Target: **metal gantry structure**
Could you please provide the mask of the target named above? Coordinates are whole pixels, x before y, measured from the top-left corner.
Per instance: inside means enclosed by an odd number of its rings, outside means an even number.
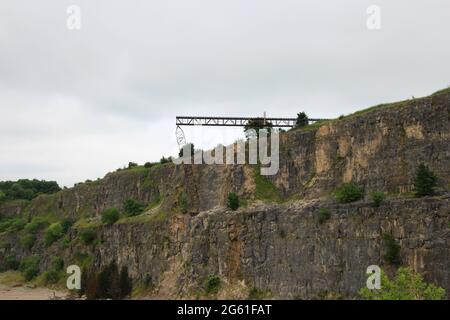
[[[264,113],[264,117],[215,117],[193,116],[176,116],[176,134],[177,142],[180,148],[187,144],[186,143],[184,132],[181,127],[184,126],[211,126],[234,127],[244,127],[253,122],[262,123],[263,125],[270,124],[271,127],[280,128],[293,128],[296,124],[297,118],[277,118],[271,117],[267,118]],[[308,121],[313,122],[328,120],[328,119],[309,118]]]
[[[245,127],[251,121],[256,121],[260,123],[270,123],[271,126],[280,128],[287,127],[291,128],[295,126],[297,118],[277,118],[255,117],[211,117],[189,116],[176,116],[176,126],[224,126],[241,127]],[[328,119],[309,119],[310,122],[322,121]]]

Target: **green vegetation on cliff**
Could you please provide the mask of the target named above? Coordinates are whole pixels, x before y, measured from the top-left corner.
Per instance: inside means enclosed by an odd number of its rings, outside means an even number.
[[[20,199],[31,200],[41,194],[51,194],[57,192],[61,190],[57,183],[54,181],[47,181],[34,179],[32,180],[25,179],[21,179],[17,181],[0,181],[0,202],[10,200],[15,200]]]
[[[119,220],[120,216],[119,211],[115,208],[108,208],[110,209],[105,209],[101,214],[101,219],[103,223],[108,224],[112,224]]]
[[[414,188],[415,196],[418,197],[429,196],[433,195],[435,191],[435,187],[437,186],[437,178],[433,171],[430,170],[425,164],[421,163],[418,168],[416,174],[414,181]]]
[[[383,237],[383,241],[385,246],[385,250],[386,252],[384,256],[384,260],[389,264],[396,266],[400,265],[401,263],[400,250],[401,248],[399,244],[392,235],[388,234],[384,234]]]
[[[333,193],[334,196],[339,203],[348,203],[353,202],[359,200],[364,196],[364,192],[363,189],[356,185],[351,183],[346,183],[335,189]]]
[[[131,199],[126,199],[123,206],[125,215],[129,217],[134,216],[141,214],[144,210],[146,206],[142,203],[138,202],[137,200],[133,199],[129,198]]]
[[[255,184],[255,190],[254,195],[256,200],[260,200],[268,202],[277,202],[281,201],[281,197],[280,193],[273,183],[267,177],[260,175],[260,166],[254,166],[253,170],[253,176]]]
[[[432,284],[429,284],[425,282],[420,274],[416,273],[409,268],[399,268],[396,276],[394,279],[390,280],[384,272],[381,273],[381,289],[369,289],[365,287],[360,290],[360,294],[363,299],[370,300],[441,300],[445,299],[445,290]]]
[[[375,191],[370,194],[373,208],[374,207],[379,207],[383,201],[384,201],[386,196],[385,196],[384,192],[379,191]]]
[[[227,201],[227,207],[232,210],[234,211],[238,209],[240,204],[239,203],[239,199],[235,192],[231,192],[228,194]]]

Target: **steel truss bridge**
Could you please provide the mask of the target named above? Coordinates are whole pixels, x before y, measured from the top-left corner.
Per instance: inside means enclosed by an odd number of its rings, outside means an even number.
[[[255,117],[204,117],[182,116],[176,116],[176,126],[221,126],[242,127],[246,126],[250,121],[254,121],[258,123],[270,124],[273,127],[287,127],[291,128],[294,127],[297,119],[295,118],[277,118]],[[314,122],[318,121],[327,120],[328,119],[309,119],[309,122]]]
[[[180,148],[187,144],[184,133],[181,127],[184,126],[211,126],[234,127],[244,127],[251,122],[250,121],[263,124],[264,125],[268,124],[272,127],[279,128],[291,128],[295,126],[297,118],[277,118],[257,117],[211,117],[189,116],[176,116],[176,134],[177,142]],[[323,121],[328,119],[321,119],[309,118],[308,121],[311,122]]]

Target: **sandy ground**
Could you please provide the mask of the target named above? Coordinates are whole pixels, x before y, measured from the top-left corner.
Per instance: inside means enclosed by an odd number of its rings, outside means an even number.
[[[8,286],[0,284],[0,300],[40,300],[61,299],[65,299],[67,295],[65,292],[57,291],[45,288],[31,288],[23,285],[19,286]]]

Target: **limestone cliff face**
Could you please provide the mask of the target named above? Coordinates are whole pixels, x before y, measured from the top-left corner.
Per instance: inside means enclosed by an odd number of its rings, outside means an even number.
[[[277,186],[287,194],[300,193],[308,198],[315,198],[319,195],[324,195],[343,182],[354,182],[363,186],[368,190],[380,190],[392,193],[406,192],[411,191],[414,173],[419,162],[423,162],[430,166],[440,177],[442,185],[448,186],[450,179],[450,95],[445,93],[427,98],[408,101],[389,106],[377,108],[372,111],[354,115],[341,120],[328,123],[316,130],[295,132],[284,136],[282,141],[281,170],[274,180]]]
[[[403,193],[411,191],[414,173],[419,162],[424,162],[439,176],[440,186],[445,188],[450,185],[450,94],[445,92],[427,98],[408,101],[375,109],[364,113],[352,115],[341,120],[331,121],[315,129],[303,130],[294,130],[281,135],[280,150],[280,171],[274,176],[269,176],[283,197],[287,198],[293,196],[312,199],[328,195],[332,189],[344,182],[354,182],[364,187],[368,191],[377,190],[392,193]],[[114,207],[121,208],[123,201],[131,197],[149,204],[158,197],[163,200],[163,207],[169,210],[175,206],[179,193],[184,192],[188,197],[189,206],[194,213],[224,205],[228,192],[232,191],[243,197],[252,198],[255,190],[254,173],[249,167],[238,165],[192,165],[165,165],[156,168],[124,171],[109,174],[103,179],[97,182],[83,184],[54,195],[35,200],[28,209],[31,215],[42,211],[44,206],[49,206],[58,214],[76,217],[83,214],[97,214],[105,208]]]
[[[247,165],[159,165],[149,169],[137,168],[108,174],[101,180],[76,186],[49,196],[41,196],[29,203],[8,204],[0,208],[1,216],[21,215],[28,219],[36,215],[79,218],[97,218],[102,210],[112,207],[122,209],[123,201],[129,198],[157,206],[140,217],[111,225],[95,226],[99,240],[96,246],[82,246],[78,240],[79,228],[69,232],[70,244],[64,247],[58,242],[45,249],[40,238],[30,250],[21,247],[18,233],[0,234],[0,240],[11,242],[11,247],[0,249],[0,266],[7,255],[14,254],[20,258],[32,254],[42,255],[41,269],[45,270],[54,255],[61,255],[68,264],[81,252],[93,257],[93,263],[97,268],[115,258],[120,265],[128,265],[133,278],[151,283],[155,297],[193,297],[200,291],[207,275],[218,274],[230,290],[219,293],[224,297],[243,298],[251,287],[271,293],[275,297],[297,298],[340,297],[354,297],[365,282],[365,271],[368,265],[377,264],[389,271],[389,266],[384,265],[382,235],[389,232],[400,244],[403,263],[422,273],[426,278],[450,291],[449,266],[450,232],[449,228],[450,200],[447,196],[450,182],[450,94],[445,91],[430,97],[378,108],[318,126],[291,131],[281,135],[280,152],[280,171],[270,178],[279,204],[253,202],[261,198],[254,168]],[[343,182],[352,182],[363,186],[366,191],[386,191],[392,198],[379,208],[373,208],[365,201],[339,206],[329,198],[330,191]],[[441,196],[423,199],[408,199],[401,195],[411,191],[414,173],[419,162],[425,162],[438,176]],[[233,213],[224,208],[228,192],[235,192],[250,205]],[[322,224],[317,223],[318,210],[321,206],[330,209],[331,219]],[[187,195],[188,214],[177,213],[179,194]]]
[[[136,224],[119,225],[112,228],[102,228],[102,238],[109,240],[103,245],[99,245],[96,250],[97,263],[101,264],[113,256],[118,258],[119,263],[130,266],[132,274],[137,277],[149,275],[155,286],[155,295],[174,297],[185,296],[200,291],[207,276],[214,273],[231,284],[240,280],[248,287],[269,291],[276,296],[286,298],[355,297],[359,289],[364,286],[366,278],[365,271],[369,265],[376,264],[389,271],[382,258],[385,248],[381,240],[384,233],[392,234],[400,242],[402,262],[423,274],[427,280],[438,284],[449,290],[450,250],[449,225],[450,197],[442,199],[414,200],[394,200],[376,209],[364,203],[345,205],[326,204],[315,201],[285,205],[266,205],[238,212],[223,210],[204,212],[195,217],[175,217],[168,221],[148,225]],[[317,223],[317,213],[319,207],[328,207],[333,217],[324,224]]]
[[[421,273],[428,280],[450,291],[450,230],[449,226],[450,196],[437,198],[390,200],[377,209],[364,202],[342,205],[313,200],[280,205],[259,205],[235,212],[219,209],[203,212],[196,216],[184,215],[162,220],[152,219],[146,222],[121,223],[98,228],[99,243],[94,247],[83,248],[84,252],[93,257],[93,264],[97,267],[107,264],[112,259],[116,259],[119,265],[127,265],[135,280],[150,281],[153,295],[160,298],[171,298],[192,297],[203,290],[205,279],[212,274],[220,276],[224,284],[223,298],[245,298],[252,287],[271,293],[272,297],[311,299],[316,298],[355,298],[366,281],[365,270],[370,265],[378,265],[389,274],[391,267],[382,260],[386,250],[382,240],[383,233],[392,234],[400,244],[402,263]],[[81,249],[74,230],[70,235],[73,244],[63,251],[57,243],[45,250],[40,243],[33,249],[43,255],[42,270],[46,270],[54,255],[61,255],[65,261],[74,261],[74,254]],[[317,223],[318,208],[328,208],[332,217],[324,223]],[[13,250],[25,256],[14,234],[10,242],[16,244]],[[226,289],[237,285],[241,289],[229,294]]]

